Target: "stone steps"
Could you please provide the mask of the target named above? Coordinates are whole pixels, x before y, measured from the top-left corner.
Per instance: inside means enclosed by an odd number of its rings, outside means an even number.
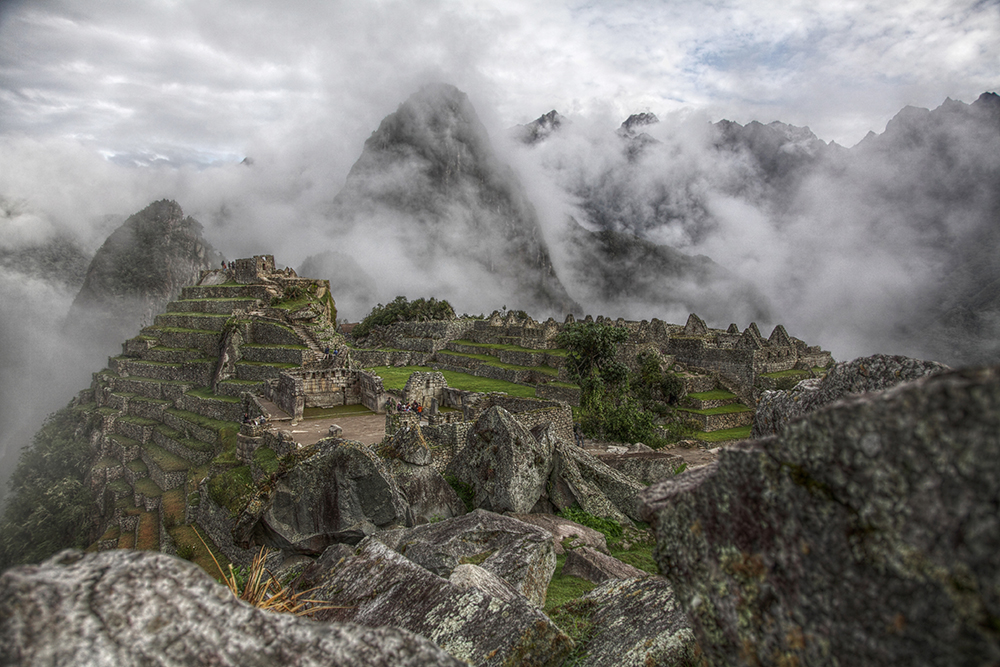
[[[278,322],[274,322],[257,318],[253,320],[251,327],[251,332],[252,342],[256,344],[267,345],[301,345],[305,344],[303,340],[300,336],[292,327]]]
[[[715,398],[704,398],[698,395],[707,392],[701,392],[693,394],[688,394],[684,400],[688,407],[704,410],[739,403],[740,401],[736,395],[729,392],[727,397]]]
[[[154,320],[154,326],[159,327],[218,332],[222,333],[231,314],[188,313],[178,312],[169,312],[169,313],[157,315]]]
[[[188,348],[175,348],[160,346],[155,346],[142,351],[136,355],[124,355],[127,356],[136,356],[145,361],[165,363],[181,363],[199,360],[204,358],[203,354],[199,350]]]
[[[215,445],[218,440],[218,434],[215,430],[203,426],[193,421],[184,413],[189,411],[174,408],[165,410],[163,417],[163,424],[177,432],[184,435],[184,438],[196,439],[209,445]]]
[[[128,415],[119,415],[112,419],[106,419],[105,423],[107,428],[105,432],[126,437],[140,443],[144,443],[150,440],[153,428],[157,423],[156,421],[140,417],[135,417]]]
[[[190,348],[198,350],[205,357],[210,358],[217,357],[221,342],[221,333],[214,331],[187,329],[177,329],[154,326],[143,328],[143,336],[155,338],[160,346],[175,348]]]
[[[216,388],[217,395],[239,398],[244,392],[248,392],[259,395],[264,393],[264,381],[236,380],[228,380],[220,382]]]
[[[155,444],[177,456],[187,460],[196,465],[202,465],[211,461],[215,454],[215,446],[197,439],[185,438],[182,433],[162,424],[154,429],[153,440]]]
[[[215,314],[220,315],[230,315],[236,310],[240,309],[244,310],[261,307],[261,300],[254,298],[200,298],[198,299],[181,299],[168,303],[166,309],[168,313],[179,312]]]
[[[243,361],[252,362],[292,364],[299,366],[303,364],[304,360],[310,350],[307,346],[245,344],[239,347]]]
[[[180,363],[168,363],[148,361],[126,357],[115,357],[108,360],[114,371],[121,377],[137,377],[162,381],[185,382],[200,386],[210,385],[215,372],[216,360],[204,358],[199,360]]]
[[[243,410],[241,401],[226,397],[197,395],[189,392],[180,397],[176,404],[179,409],[221,421],[242,422]]]
[[[192,462],[177,455],[151,442],[143,443],[140,455],[142,460],[148,468],[148,475],[161,490],[170,490],[181,486],[185,484],[188,470],[193,466]]]

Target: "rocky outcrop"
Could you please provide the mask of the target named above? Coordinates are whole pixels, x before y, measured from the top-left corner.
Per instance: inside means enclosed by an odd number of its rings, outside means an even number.
[[[610,580],[620,580],[645,577],[650,575],[609,555],[601,553],[588,547],[581,547],[569,551],[561,572],[562,576],[575,576],[596,584],[600,584]]]
[[[336,545],[328,559],[326,553],[302,576],[306,586],[316,586],[310,596],[339,607],[316,613],[317,619],[329,621],[349,621],[373,627],[395,626],[428,638],[453,656],[476,665],[506,665],[559,666],[574,643],[540,611],[520,595],[508,600],[488,595],[476,586],[459,586],[428,571],[374,538],[366,538],[352,555],[344,557],[342,546]]]
[[[603,463],[634,480],[644,485],[653,484],[671,478],[680,469],[684,468],[685,460],[681,456],[665,452],[649,451],[639,451],[635,452],[598,454],[597,458]]]
[[[484,412],[469,431],[465,447],[449,464],[447,472],[474,489],[474,506],[496,512],[528,513],[543,493],[552,467],[553,438],[537,439],[506,410],[499,406],[493,406]]]
[[[650,665],[661,665],[673,667],[693,667],[696,663],[697,650],[695,640],[682,607],[676,600],[672,588],[665,580],[658,578],[645,578],[620,581],[610,581],[588,593],[581,601],[592,609],[589,619],[593,626],[591,637],[586,646],[586,656],[578,665],[589,667],[603,667],[609,665],[624,667],[646,667]]]
[[[343,623],[319,624],[303,618],[259,610],[237,600],[193,563],[156,553],[119,550],[89,555],[66,550],[40,565],[12,568],[0,576],[0,664],[27,667],[47,665],[156,665],[180,667],[230,665],[251,667],[290,664],[302,666],[463,665],[430,641],[395,627],[367,627]]]
[[[993,664],[1000,660],[1000,580],[996,563],[1000,547],[1000,484],[995,473],[1000,465],[1000,367],[938,373],[876,394],[852,395],[789,424],[776,436],[724,449],[718,462],[649,488],[643,495],[646,519],[656,527],[658,562],[679,595],[708,664],[743,665],[774,663],[819,665],[874,664]]]
[[[275,479],[272,490],[265,500],[254,533],[259,542],[290,552],[318,555],[331,544],[338,542],[357,543],[363,536],[381,529],[412,525],[412,513],[386,464],[367,446],[354,441],[329,438],[317,442],[315,453]]]
[[[385,458],[398,459],[407,463],[422,466],[426,466],[432,464],[432,455],[418,423],[406,423],[392,434],[385,443],[378,448],[378,453]]]
[[[835,365],[824,378],[803,380],[790,391],[767,391],[762,394],[757,406],[751,437],[758,438],[777,433],[790,421],[831,403],[849,394],[858,394],[883,390],[907,381],[948,370],[947,366],[931,361],[924,361],[900,356],[874,355]]]
[[[545,500],[556,509],[561,510],[577,505],[590,514],[615,520],[627,525],[631,519],[640,519],[635,495],[643,489],[643,485],[611,468],[584,450],[571,443],[558,441],[555,448],[555,461]]]
[[[387,459],[385,463],[393,479],[399,488],[411,511],[414,524],[428,523],[462,515],[466,512],[465,506],[454,490],[437,470],[429,465],[416,465],[395,459]]]
[[[477,510],[464,516],[412,528],[381,532],[376,538],[412,561],[441,577],[448,577],[459,564],[471,562],[491,572],[507,582],[522,595],[538,607],[544,605],[548,585],[556,566],[552,535],[543,529],[514,519],[482,510]]]

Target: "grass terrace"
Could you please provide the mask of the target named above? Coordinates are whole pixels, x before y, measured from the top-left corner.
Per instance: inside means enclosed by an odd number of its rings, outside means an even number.
[[[543,365],[533,366],[526,366],[509,364],[498,361],[496,357],[484,354],[477,354],[461,353],[445,350],[441,350],[436,354],[441,355],[474,359],[485,363],[488,365],[509,370],[520,371],[533,371],[545,375],[558,376],[558,369]]]
[[[741,403],[735,403],[713,408],[703,409],[680,407],[676,408],[681,411],[705,415],[711,415],[735,413],[747,412],[751,411],[749,408]]]
[[[723,400],[732,398],[736,398],[735,394],[723,389],[715,389],[711,391],[691,393],[687,394],[687,397],[694,399],[705,401],[710,400]]]
[[[481,392],[503,392],[512,396],[534,398],[536,389],[532,386],[521,385],[500,380],[496,380],[453,371],[441,371],[450,387],[466,391]],[[382,378],[384,387],[388,390],[394,390],[401,391],[405,386],[407,380],[413,372],[433,372],[432,368],[423,366],[388,367],[384,366],[366,369]]]
[[[559,348],[549,349],[539,349],[529,348],[508,344],[493,344],[479,343],[464,339],[455,339],[452,343],[463,345],[498,350],[522,352],[542,354],[550,354],[556,356],[565,357],[569,354],[568,350]]]
[[[721,442],[735,440],[748,439],[751,435],[752,426],[748,425],[746,426],[707,432],[697,431],[690,434],[691,438],[704,442]]]

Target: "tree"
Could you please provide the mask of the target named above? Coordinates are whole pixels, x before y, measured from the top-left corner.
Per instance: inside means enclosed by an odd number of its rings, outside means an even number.
[[[85,417],[69,408],[64,408],[49,416],[34,437],[32,446],[23,449],[16,469],[10,479],[10,492],[0,525],[0,570],[18,564],[38,562],[65,548],[86,546],[88,540],[89,516],[94,503],[93,495],[85,482],[90,466],[91,455]]]

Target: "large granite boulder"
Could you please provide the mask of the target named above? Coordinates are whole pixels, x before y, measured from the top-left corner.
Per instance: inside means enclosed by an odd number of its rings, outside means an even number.
[[[465,447],[449,463],[447,473],[473,488],[475,507],[497,512],[529,512],[543,493],[552,465],[553,438],[537,438],[501,406],[493,406],[480,415],[468,433]]]
[[[39,565],[13,568],[0,575],[0,664],[27,667],[64,665],[269,667],[273,665],[319,666],[462,665],[426,638],[392,627],[367,627],[344,623],[319,624],[301,617],[258,610],[240,601],[193,563],[157,553],[116,550],[87,555],[72,551],[63,552]]]
[[[370,447],[354,441],[329,438],[317,442],[315,452],[275,480],[270,494],[264,499],[253,534],[255,540],[289,552],[318,555],[331,544],[338,542],[356,543],[376,530],[413,525],[412,512],[386,464]]]
[[[463,563],[477,564],[506,581],[533,604],[544,606],[547,588],[556,566],[553,536],[545,530],[509,517],[482,510],[476,510],[468,514],[443,521],[413,527],[381,532],[375,538],[436,575],[447,578],[457,566]]]
[[[432,454],[418,423],[405,423],[400,427],[386,441],[379,446],[378,453],[385,458],[396,459],[415,465],[426,466],[432,464]]]
[[[507,516],[543,528],[553,535],[556,556],[565,553],[566,547],[572,549],[584,546],[590,547],[605,554],[609,554],[606,538],[604,534],[594,529],[565,518],[553,514],[543,513],[522,514],[508,513]]]
[[[614,520],[627,526],[632,518],[638,521],[640,517],[636,494],[646,486],[608,466],[586,451],[572,443],[556,441],[554,463],[546,494],[542,498],[539,508],[549,505],[556,510],[563,510],[576,505],[592,515]]]
[[[983,665],[1000,663],[1000,477],[1000,367],[943,372],[878,393],[849,396],[786,425],[779,435],[726,448],[717,462],[649,488],[643,495],[646,519],[656,527],[658,561],[687,611],[707,662],[719,665],[791,664],[826,665]]]
[[[428,638],[453,656],[477,665],[559,666],[573,647],[573,642],[538,609],[522,596],[493,597],[474,585],[457,585],[432,573],[370,536],[362,541],[352,555],[345,556],[342,545],[332,546],[330,557],[325,554],[303,574],[303,585],[315,588],[309,596],[339,607],[316,613],[319,620],[360,623],[371,627],[391,626],[401,628]]]
[[[415,524],[428,523],[461,515],[466,512],[466,507],[453,488],[435,468],[429,465],[415,465],[399,459],[386,459],[386,465],[409,507]]]
[[[759,438],[778,433],[788,422],[833,402],[849,394],[867,393],[884,390],[901,383],[948,370],[947,366],[931,361],[924,361],[901,356],[874,355],[835,365],[825,377],[805,380],[789,391],[764,391],[757,405],[752,432],[752,438]]]
[[[666,452],[648,451],[637,451],[635,452],[598,454],[596,458],[610,467],[643,485],[654,484],[672,477],[676,471],[685,467],[685,460],[679,455]]]
[[[697,646],[684,610],[677,601],[669,583],[657,576],[638,579],[612,580],[596,588],[581,599],[580,603],[590,608],[589,620],[593,626],[591,637],[585,646],[585,656],[578,664],[582,667],[604,667],[612,664],[618,667],[694,667],[697,663]]]

